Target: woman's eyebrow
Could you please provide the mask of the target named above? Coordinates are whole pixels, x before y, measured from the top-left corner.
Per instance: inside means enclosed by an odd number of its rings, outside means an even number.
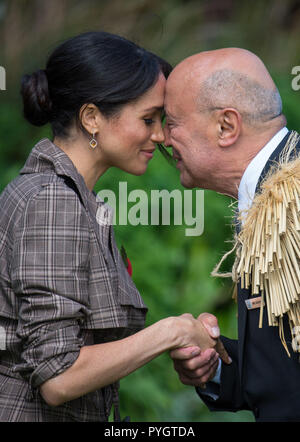
[[[153,107],[146,109],[145,108],[145,112],[158,111],[162,112],[164,111],[164,107],[162,106],[153,106]]]

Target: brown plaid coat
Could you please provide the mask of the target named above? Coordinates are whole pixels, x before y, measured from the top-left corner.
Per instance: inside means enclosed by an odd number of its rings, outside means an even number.
[[[51,407],[46,404],[39,393],[39,386],[48,379],[59,374],[74,363],[82,346],[119,339],[137,331],[143,327],[147,310],[123,263],[115,242],[111,225],[112,211],[87,188],[82,177],[64,152],[47,139],[43,139],[33,149],[19,176],[7,186],[0,196],[0,421],[107,421],[113,401],[117,401],[117,384],[112,385],[56,407]]]

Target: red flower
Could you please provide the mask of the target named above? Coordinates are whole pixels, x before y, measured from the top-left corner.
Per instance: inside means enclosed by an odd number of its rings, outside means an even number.
[[[128,257],[127,260],[127,270],[130,276],[132,276],[132,266],[130,261]]]
[[[127,256],[124,246],[121,246],[121,253],[122,259],[127,270],[129,275],[132,276],[132,266],[130,261],[128,257]]]

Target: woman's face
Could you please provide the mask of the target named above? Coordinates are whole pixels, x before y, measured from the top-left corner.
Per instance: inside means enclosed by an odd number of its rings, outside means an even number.
[[[103,121],[101,129],[98,135],[98,145],[101,152],[102,160],[107,167],[116,167],[135,175],[140,175],[145,173],[148,164],[152,157],[157,143],[163,143],[164,137],[161,121],[163,111],[165,87],[166,80],[163,74],[160,74],[157,81],[151,89],[135,101],[124,106],[119,115]]]

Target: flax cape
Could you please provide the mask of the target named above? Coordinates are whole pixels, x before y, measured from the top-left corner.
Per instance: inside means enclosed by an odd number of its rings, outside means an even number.
[[[241,214],[239,220],[242,226],[240,232],[235,235],[233,248],[230,252],[226,253],[213,271],[212,276],[226,277],[231,276],[235,284],[235,297],[237,293],[237,282],[240,281],[242,288],[250,289],[252,296],[262,295],[260,311],[259,327],[262,327],[263,309],[267,308],[268,326],[278,326],[280,339],[289,356],[290,354],[284,337],[283,318],[287,316],[291,332],[293,351],[300,353],[300,272],[299,268],[300,258],[300,153],[295,149],[300,139],[299,133],[292,131],[277,163],[273,165],[261,184],[261,192],[256,195],[250,208],[247,212]],[[220,265],[235,249],[236,255],[231,273],[219,273]]]

